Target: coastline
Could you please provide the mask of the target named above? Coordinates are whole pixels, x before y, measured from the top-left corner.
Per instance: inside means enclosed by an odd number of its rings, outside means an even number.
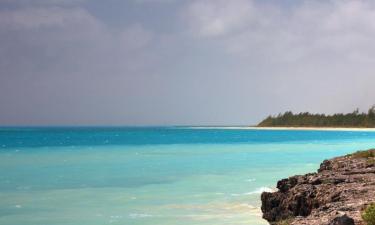
[[[251,127],[252,129],[261,130],[307,130],[326,131],[362,131],[370,132],[368,131],[375,132],[375,128],[356,128],[334,127]]]
[[[353,132],[351,131],[368,132],[375,132],[375,128],[354,128],[334,127],[266,127],[246,126],[191,126],[193,127],[188,127],[186,128],[193,129],[214,129],[243,130],[292,130],[305,131],[303,130],[310,131],[348,131]]]

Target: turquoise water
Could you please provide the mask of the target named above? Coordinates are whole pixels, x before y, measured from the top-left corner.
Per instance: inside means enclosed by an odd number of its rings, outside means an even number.
[[[286,131],[169,128],[0,128],[0,224],[13,225],[104,225],[108,224],[129,225],[200,225],[244,224],[259,225],[268,224],[261,219],[259,196],[262,191],[274,189],[277,180],[292,175],[315,171],[323,159],[345,154],[360,149],[375,147],[375,132],[321,131]]]

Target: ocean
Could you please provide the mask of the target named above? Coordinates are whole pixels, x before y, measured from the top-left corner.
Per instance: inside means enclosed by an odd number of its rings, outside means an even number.
[[[268,224],[261,218],[260,204],[261,191],[273,191],[278,180],[293,175],[316,171],[322,160],[360,150],[375,147],[375,132],[351,131],[313,131],[232,129],[216,128],[198,129],[185,127],[113,128],[0,128],[0,224],[9,225],[161,225],[235,225],[239,224],[258,225]]]

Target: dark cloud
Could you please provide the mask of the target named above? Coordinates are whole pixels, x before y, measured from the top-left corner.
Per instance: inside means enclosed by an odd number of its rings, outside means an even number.
[[[357,107],[365,108],[371,105],[375,95],[372,85],[375,81],[372,71],[375,55],[373,40],[375,36],[375,9],[372,1],[360,0],[301,1],[286,6],[269,1],[234,0],[156,1],[135,1],[120,5],[128,13],[137,3],[137,16],[133,18],[110,15],[110,11],[97,12],[99,1],[49,0],[24,0],[12,1],[0,0],[0,15],[0,124],[7,125],[18,124],[46,125],[61,124],[139,125],[174,124],[251,124],[271,113],[287,110],[325,112],[349,111]],[[149,7],[150,3],[159,5],[152,15],[142,14],[142,7]],[[174,29],[166,29],[154,24],[171,24],[173,20]],[[166,11],[170,17],[163,16]]]

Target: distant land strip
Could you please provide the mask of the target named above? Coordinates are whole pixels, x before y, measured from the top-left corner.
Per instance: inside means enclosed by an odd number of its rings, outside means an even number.
[[[300,113],[296,114],[290,111],[288,111],[282,114],[281,113],[276,116],[269,116],[258,124],[257,127],[316,127],[339,128],[375,128],[375,106],[372,106],[367,113],[360,113],[358,109],[350,113],[345,114],[341,113],[337,113],[332,115],[318,114],[314,114],[307,112]]]

